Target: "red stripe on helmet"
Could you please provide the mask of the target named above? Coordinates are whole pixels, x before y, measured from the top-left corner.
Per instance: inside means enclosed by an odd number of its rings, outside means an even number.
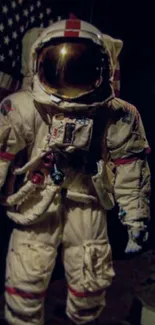
[[[105,292],[105,288],[95,291],[87,291],[81,292],[77,291],[69,286],[68,285],[68,289],[71,293],[73,295],[80,298],[90,297],[94,296],[98,296]]]
[[[81,21],[77,19],[68,19],[66,22],[66,27],[65,28],[66,30],[71,29],[73,29],[80,30],[81,26]]]
[[[15,155],[11,153],[5,152],[0,152],[0,159],[8,160],[9,161],[13,161],[15,157]]]
[[[138,160],[138,158],[136,157],[132,157],[134,158],[125,158],[115,159],[114,162],[116,166],[123,165],[124,164],[128,164]]]
[[[38,293],[36,293],[26,292],[22,290],[17,288],[9,287],[6,286],[5,289],[6,292],[11,295],[15,295],[19,296],[23,298],[34,299],[39,299],[44,297],[45,295],[45,291]]]
[[[77,32],[71,31],[65,31],[64,34],[65,37],[79,37],[79,32],[75,31]]]

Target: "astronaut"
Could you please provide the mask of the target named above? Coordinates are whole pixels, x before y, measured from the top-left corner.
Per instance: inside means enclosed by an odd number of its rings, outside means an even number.
[[[113,78],[117,56],[122,46],[120,42],[104,35],[95,27],[88,23],[77,19],[70,19],[60,21],[45,29],[33,44],[31,49],[28,73],[29,87],[9,96],[2,101],[0,108],[0,173],[1,203],[6,206],[8,217],[16,223],[11,236],[7,258],[5,293],[6,304],[5,315],[8,324],[25,325],[41,325],[45,322],[43,305],[46,292],[55,263],[58,245],[62,242],[63,250],[62,259],[64,264],[68,290],[66,312],[73,323],[83,324],[93,321],[98,318],[105,305],[106,288],[111,284],[114,274],[111,250],[107,234],[106,211],[112,208],[116,200],[119,206],[119,219],[128,228],[129,238],[125,252],[139,252],[147,236],[147,223],[149,219],[150,174],[146,156],[150,149],[145,134],[141,118],[135,107],[126,102],[115,97],[113,89]],[[112,56],[109,45],[114,51]]]

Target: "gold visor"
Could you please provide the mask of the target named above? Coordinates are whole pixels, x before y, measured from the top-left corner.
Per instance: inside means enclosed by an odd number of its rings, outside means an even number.
[[[80,97],[92,91],[99,86],[103,80],[102,74],[104,61],[102,52],[100,47],[94,43],[90,40],[76,40],[69,41],[58,41],[45,47],[41,49],[38,58],[38,74],[41,85],[46,92],[64,99],[72,99]]]

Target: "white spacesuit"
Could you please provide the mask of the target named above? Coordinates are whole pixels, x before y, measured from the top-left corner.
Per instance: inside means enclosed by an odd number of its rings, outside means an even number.
[[[115,63],[108,48],[109,39],[93,26],[83,21],[69,19],[57,22],[43,31],[32,47],[29,68],[29,86],[27,90],[22,90],[4,99],[0,108],[0,172],[1,202],[7,206],[7,214],[16,224],[11,237],[8,253],[5,290],[6,304],[6,318],[9,324],[23,325],[44,324],[43,307],[44,299],[56,258],[58,244],[63,243],[63,259],[68,287],[68,292],[66,312],[74,323],[81,324],[94,320],[99,316],[105,305],[105,290],[111,283],[114,274],[110,247],[107,234],[106,211],[114,206],[114,198],[118,202],[121,222],[128,227],[129,235],[127,251],[139,251],[146,232],[146,223],[149,218],[150,175],[146,157],[149,148],[140,116],[135,107],[122,100],[115,98],[112,85]],[[111,166],[111,162],[116,170],[114,175]]]

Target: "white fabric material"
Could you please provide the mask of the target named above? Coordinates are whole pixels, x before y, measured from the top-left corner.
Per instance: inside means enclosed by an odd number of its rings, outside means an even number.
[[[92,177],[92,180],[98,196],[103,207],[107,210],[109,210],[113,208],[115,204],[114,201],[113,191],[114,181],[114,175],[112,171],[105,162],[101,161],[99,161],[98,164],[98,174]]]
[[[32,79],[33,77],[29,68],[29,61],[30,51],[31,47],[36,40],[40,35],[44,29],[44,28],[39,27],[37,28],[33,28],[27,31],[24,36],[22,40],[22,71],[21,71],[23,75],[24,76],[22,85],[22,89],[27,90],[27,89],[31,89]]]
[[[118,58],[121,51],[123,47],[123,41],[119,39],[116,39],[106,34],[103,34],[103,39],[105,43],[111,57],[113,66],[113,73],[115,70],[118,62]]]
[[[114,189],[115,198],[119,205],[120,209],[124,211],[124,216],[120,217],[123,224],[134,226],[134,224],[139,219],[143,219],[148,220],[150,217],[150,208],[149,204],[150,200],[150,172],[146,156],[146,151],[149,150],[149,146],[140,115],[135,107],[119,99],[114,99],[114,111],[121,110],[121,105],[124,104],[124,113],[122,110],[122,118],[118,118],[112,123],[108,130],[107,137],[107,143],[111,156],[114,161],[118,159],[129,159],[129,162],[124,164],[121,163],[116,166],[116,175]],[[132,158],[137,158],[134,160],[132,162]]]
[[[142,122],[137,117],[137,112],[135,108],[130,109],[127,103],[117,99],[113,99],[113,90],[110,98],[102,103],[93,103],[92,105],[72,103],[55,104],[47,94],[43,93],[30,69],[28,72],[35,82],[33,92],[31,87],[9,96],[6,100],[11,106],[6,105],[5,99],[0,106],[0,144],[4,151],[0,161],[0,185],[5,184],[7,175],[13,163],[6,157],[16,157],[26,149],[27,157],[20,167],[16,161],[14,174],[17,178],[23,175],[23,182],[17,192],[6,198],[7,212],[9,217],[17,223],[18,227],[13,232],[10,243],[7,260],[6,289],[6,318],[10,324],[23,325],[43,325],[43,294],[47,287],[55,262],[57,247],[62,241],[64,250],[63,258],[69,290],[67,301],[67,314],[77,324],[85,323],[98,317],[105,304],[105,290],[110,284],[114,275],[111,258],[111,250],[107,236],[106,214],[105,210],[113,207],[113,193],[122,209],[126,210],[125,217],[121,220],[124,224],[137,222],[137,218],[149,217],[149,170],[145,160],[139,158],[130,164],[116,166],[116,174],[114,175],[112,170],[108,170],[109,152],[114,164],[116,159],[129,158],[134,154],[143,153],[148,147]],[[75,139],[80,148],[76,147],[72,137],[67,138],[68,144],[64,145],[64,133],[61,139],[62,143],[53,141],[52,124],[57,114],[63,111],[68,112],[69,121],[72,116],[69,111],[74,111],[74,119],[80,109],[89,112],[87,117],[89,122],[84,132],[77,134]],[[53,149],[67,157],[67,164],[61,159],[62,169],[64,173],[64,178],[60,185],[55,185],[51,175],[51,169],[47,169],[43,163],[43,157]],[[88,161],[98,163],[98,171],[87,172],[85,159],[89,153]],[[75,162],[79,163],[80,159],[84,159],[79,169],[68,163],[78,148],[79,155]],[[33,54],[44,37],[50,38],[51,26],[40,37],[32,48]],[[41,172],[43,182],[35,184],[31,175],[37,171]],[[112,88],[113,70],[112,57],[108,49],[111,74],[110,84]],[[95,123],[97,117],[96,135],[94,135]],[[140,196],[144,205],[140,206]],[[7,111],[3,110],[5,101]],[[134,194],[133,200],[128,199]],[[120,51],[116,50],[114,56]],[[94,154],[98,148],[99,153]],[[32,57],[30,64],[32,67]]]
[[[3,128],[7,127],[9,131],[8,146],[7,151],[11,151],[11,153],[15,154],[25,147],[25,143],[29,143],[29,162],[17,173],[29,173],[30,170],[39,164],[41,158],[50,150],[51,136],[49,132],[49,126],[47,122],[47,118],[46,109],[44,109],[43,121],[39,111],[36,110],[30,92],[20,92],[9,97],[15,110],[10,111],[7,117],[1,117],[2,124],[1,133],[4,134]],[[100,184],[96,190],[97,195],[104,206],[107,210],[108,201],[104,195],[103,187],[108,196],[114,191],[116,200],[119,202],[120,208],[125,210],[126,214],[122,220],[124,223],[129,224],[139,218],[148,218],[150,214],[149,209],[150,175],[148,165],[145,159],[139,159],[127,164],[121,164],[117,166],[117,176],[114,183],[109,191],[106,173],[101,174],[94,176],[96,179],[100,176],[98,185]],[[110,124],[107,135],[107,146],[113,160],[121,158],[130,158],[134,155],[137,155],[149,148],[149,147],[141,120],[135,108],[129,110],[126,103],[121,100],[115,99],[108,103],[107,109],[113,110],[114,120]],[[83,193],[96,197],[93,187],[92,182],[89,177],[75,172],[70,168],[65,170],[65,178],[63,186],[67,187],[68,190],[75,192]],[[2,161],[1,166],[2,177],[0,181],[3,185],[9,165],[8,161]],[[124,115],[129,113],[130,119],[129,123],[123,120],[124,117],[118,118],[115,123],[115,117],[118,113]],[[35,191],[33,203],[30,208],[33,212],[32,206],[38,204],[42,207],[40,211],[44,211],[44,199],[40,204],[35,197]],[[45,176],[45,183],[43,187],[40,185],[37,193],[44,193],[45,184],[48,184],[49,178]],[[24,187],[19,190],[24,194],[19,196],[22,199],[18,203],[22,209],[21,203],[25,197]],[[112,173],[108,183],[112,183],[114,175]],[[24,214],[26,219],[26,212],[27,208],[24,208]],[[11,202],[12,198],[8,198],[8,203]],[[52,121],[52,107],[51,109],[51,123]],[[70,145],[65,148],[66,152]],[[27,199],[25,205],[29,202]],[[99,195],[98,188],[101,193]],[[14,195],[18,198],[18,194]],[[26,109],[28,105],[29,110]],[[25,183],[23,186],[27,186]],[[53,185],[51,180],[51,185]]]
[[[155,322],[155,312],[153,310],[146,308],[148,307],[143,306],[142,308],[141,317],[141,325],[153,325]]]
[[[11,237],[7,260],[6,287],[15,288],[20,291],[34,295],[34,299],[23,298],[19,295],[11,295],[6,290],[6,318],[10,324],[14,323],[18,325],[31,324],[35,324],[39,325],[43,324],[43,298],[37,298],[37,294],[44,292],[47,288],[55,262],[57,247],[62,240],[63,246],[63,257],[67,281],[69,286],[77,292],[91,293],[102,289],[102,294],[96,295],[93,300],[91,295],[86,298],[75,296],[69,289],[67,303],[67,313],[74,321],[75,317],[78,325],[95,318],[101,311],[105,304],[105,290],[110,284],[114,274],[111,258],[111,249],[108,241],[106,225],[106,219],[105,212],[94,203],[85,205],[67,199],[64,201],[56,199],[49,208],[43,221],[33,226],[14,230]],[[87,309],[97,308],[95,313],[91,312],[85,313]]]
[[[107,239],[105,213],[101,208],[101,203],[107,205],[107,196],[103,196],[104,190],[100,195],[93,185],[90,175],[77,172],[71,167],[65,168],[65,178],[61,186],[56,187],[49,177],[45,175],[45,181],[43,185],[35,187],[30,197],[28,191],[26,196],[23,187],[32,186],[27,178],[31,169],[35,170],[44,154],[49,151],[49,127],[45,108],[42,115],[35,107],[30,92],[22,92],[9,96],[14,109],[3,118],[4,122],[11,130],[6,149],[16,154],[27,142],[29,159],[21,169],[17,168],[17,174],[26,172],[24,184],[15,195],[16,199],[20,197],[20,203],[18,200],[18,211],[8,207],[8,214],[15,222],[25,225],[29,224],[29,228],[23,227],[23,231],[15,230],[13,234],[14,241],[10,245],[7,262],[7,275],[10,269],[10,258],[15,271],[11,271],[11,276],[7,285],[18,288],[17,283],[22,285],[20,289],[27,292],[29,288],[33,288],[33,275],[31,281],[31,272],[33,260],[30,248],[26,249],[26,245],[33,243],[41,261],[42,251],[39,237],[37,237],[39,225],[42,221],[41,234],[42,241],[48,246],[52,242],[52,247],[46,257],[51,261],[49,274],[45,277],[45,282],[35,282],[35,290],[46,289],[50,275],[54,266],[57,245],[62,239],[64,247],[64,261],[67,280],[71,288],[68,295],[67,313],[77,324],[81,324],[98,316],[105,304],[104,296],[106,292],[98,293],[95,297],[83,298],[73,295],[74,290],[80,293],[86,291],[93,292],[101,288],[105,289],[109,285],[114,274],[111,262],[111,251]],[[105,189],[113,191],[118,202],[126,211],[126,215],[121,221],[126,224],[137,222],[138,217],[149,218],[149,170],[144,160],[136,160],[129,164],[116,166],[117,171],[114,184],[113,173],[108,186],[106,173],[102,173],[99,167],[99,173],[103,178],[102,185],[105,185]],[[107,145],[113,159],[130,157],[130,151],[138,153],[148,148],[142,124],[138,124],[138,130],[134,133],[132,127],[136,112],[131,114],[131,120],[128,125],[122,116],[126,110],[126,103],[120,100],[113,99],[106,107],[114,116],[108,128],[107,139]],[[35,314],[30,324],[43,324],[42,303],[32,299],[26,299],[14,294],[6,293],[6,301],[9,307],[6,306],[7,321],[22,325],[29,322],[27,318],[22,318],[24,313]],[[59,222],[54,217],[57,204],[61,199],[61,187],[67,190],[65,202],[62,209],[58,209]],[[17,263],[17,256],[31,258],[27,264],[28,279],[23,271],[19,271],[23,262]],[[8,169],[8,162],[3,160],[1,166],[2,177],[1,182],[5,182],[5,176]],[[139,206],[140,192],[142,196],[143,209]],[[48,229],[52,229],[51,237],[47,236]],[[53,197],[53,189],[58,189],[58,193]],[[37,274],[43,271],[38,265]],[[40,318],[35,319],[37,310]],[[50,226],[44,226],[50,219]],[[52,107],[51,109],[50,121],[52,121]],[[44,195],[49,191],[52,196]],[[103,200],[98,203],[101,195]],[[10,249],[17,250],[16,254]],[[48,261],[42,265],[49,265]],[[16,272],[16,264],[19,268]],[[23,195],[19,195],[23,190]],[[14,245],[19,248],[14,249]],[[85,311],[90,308],[90,312]],[[128,199],[133,196],[132,200]],[[125,131],[121,133],[121,129]]]

